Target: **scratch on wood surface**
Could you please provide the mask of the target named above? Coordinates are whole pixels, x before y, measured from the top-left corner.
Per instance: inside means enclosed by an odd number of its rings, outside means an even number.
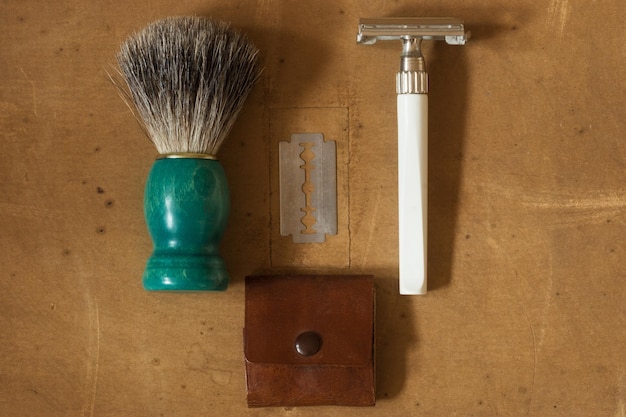
[[[618,390],[618,395],[615,414],[614,413],[614,417],[626,417],[626,371],[622,371],[618,385],[619,389]]]
[[[558,38],[560,42],[562,40],[566,25],[569,18],[570,13],[571,9],[571,5],[568,0],[551,0],[548,7],[548,25],[556,27],[558,31]]]
[[[380,203],[382,196],[381,189],[378,189],[374,203],[374,207],[371,211],[373,215],[371,217],[372,221],[369,228],[368,227],[369,232],[367,237],[367,241],[364,255],[362,264],[367,265],[368,256],[373,245],[374,238],[376,234],[376,225],[375,221],[380,207]]]
[[[624,401],[624,399],[620,398],[618,398],[617,409],[615,415],[615,417],[626,417],[626,409]]]
[[[524,308],[523,311],[530,329],[532,339],[533,355],[533,370],[531,386],[529,397],[529,401],[528,408],[526,416],[530,416],[533,399],[535,387],[536,374],[537,370],[537,348],[535,334],[534,329],[531,322],[529,316]]]
[[[552,305],[553,295],[553,274],[554,276],[553,259],[552,254],[548,253],[546,280],[545,289],[541,290],[543,292],[541,302],[541,308],[539,312],[539,328],[538,330],[531,324],[530,319],[524,307],[522,306],[524,313],[529,324],[533,340],[533,348],[535,355],[535,365],[537,353],[541,351],[543,347],[547,325],[545,325]],[[517,271],[516,272],[516,278],[519,278]],[[540,288],[534,291],[539,292]]]
[[[558,215],[555,224],[563,226],[577,226],[583,224],[599,224],[609,222],[612,217],[622,216],[626,207],[626,196],[615,192],[596,192],[595,195],[580,198],[564,195],[546,195],[524,196],[521,199],[521,203],[527,208],[540,210],[551,211]]]
[[[271,18],[273,11],[272,4],[272,0],[257,0],[257,7],[255,15],[255,19],[259,21],[266,22]]]
[[[30,84],[32,92],[33,108],[33,114],[37,117],[38,117],[37,108],[37,104],[36,89],[35,84],[21,67],[19,67],[20,72],[24,75],[24,77],[29,84]]]
[[[531,210],[539,210],[549,212],[557,215],[555,223],[562,226],[576,226],[582,224],[597,223],[605,223],[612,217],[623,216],[626,208],[626,192],[622,190],[598,190],[582,192],[576,192],[564,190],[555,191],[541,190],[521,190],[497,184],[489,184],[489,192],[501,198],[513,201],[518,205]]]
[[[526,189],[522,190],[518,188],[507,186],[497,182],[487,184],[487,191],[499,197],[518,202],[527,208],[551,210],[575,210],[582,211],[586,210],[590,211],[605,210],[620,210],[626,207],[626,190],[622,189],[612,190],[573,191],[562,189],[534,189],[530,190]]]
[[[85,392],[82,412],[83,416],[94,416],[95,402],[97,387],[99,366],[100,348],[100,332],[99,309],[96,297],[88,299],[89,319],[90,330],[89,341],[89,355],[87,369],[86,388]]]
[[[527,206],[532,208],[547,209],[570,210],[608,210],[621,209],[626,207],[626,198],[615,193],[608,193],[604,194],[599,194],[595,197],[587,198],[572,198],[570,197],[551,199],[547,196],[536,200],[527,200],[522,202]]]
[[[547,273],[548,280],[545,292],[544,297],[543,307],[541,313],[542,325],[539,331],[539,339],[537,345],[537,349],[540,350],[542,349],[544,343],[546,328],[546,317],[548,316],[550,308],[552,304],[552,297],[554,269],[553,264],[554,264],[553,257],[552,253],[549,253],[548,256],[548,275]]]

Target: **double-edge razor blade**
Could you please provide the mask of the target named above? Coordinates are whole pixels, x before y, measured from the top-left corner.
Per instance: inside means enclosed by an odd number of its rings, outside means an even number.
[[[285,236],[291,235],[294,242],[299,243],[319,243],[324,242],[327,234],[333,235],[337,234],[337,191],[336,168],[336,147],[334,141],[325,141],[321,133],[292,134],[290,142],[283,141],[279,143],[280,209],[280,235]]]
[[[357,37],[357,42],[364,44],[374,44],[378,40],[394,40],[410,38],[420,38],[426,40],[445,40],[448,44],[459,45],[464,45],[470,35],[465,32],[463,21],[453,18],[446,17],[418,18],[391,17],[387,18],[364,18],[360,19]]]

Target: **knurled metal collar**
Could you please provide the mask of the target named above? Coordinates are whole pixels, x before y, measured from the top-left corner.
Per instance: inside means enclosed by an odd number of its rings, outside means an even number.
[[[428,94],[428,73],[424,71],[398,71],[396,78],[396,88],[397,94]]]

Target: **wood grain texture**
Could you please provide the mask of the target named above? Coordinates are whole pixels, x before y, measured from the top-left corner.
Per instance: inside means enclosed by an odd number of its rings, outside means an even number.
[[[501,5],[486,0],[454,1],[242,1],[30,2],[6,0],[0,2],[0,405],[1,416],[353,416],[356,410],[336,407],[253,410],[246,408],[242,336],[245,275],[280,272],[272,265],[270,247],[276,243],[278,221],[273,210],[276,140],[271,134],[272,109],[347,108],[346,142],[337,145],[343,162],[340,212],[348,224],[345,252],[307,260],[322,272],[373,273],[377,288],[377,407],[358,410],[359,415],[410,416],[625,416],[626,404],[626,188],[625,96],[626,32],[622,29],[626,6],[622,0],[511,1]],[[232,211],[222,250],[233,282],[224,294],[151,294],[141,288],[141,273],[152,248],[143,219],[143,186],[156,153],[105,76],[124,37],[159,17],[185,14],[213,15],[245,30],[261,49],[265,71],[220,153],[232,194]],[[395,75],[398,65],[399,45],[357,46],[355,40],[358,18],[394,15],[430,16],[453,15],[464,19],[474,38],[463,48],[425,42],[424,53],[430,73],[429,295],[423,297],[399,297],[397,289],[397,231]]]

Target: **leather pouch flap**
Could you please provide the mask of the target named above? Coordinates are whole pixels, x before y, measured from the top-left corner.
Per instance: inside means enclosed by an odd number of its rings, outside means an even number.
[[[374,293],[373,278],[369,276],[255,276],[246,278],[244,349],[246,360],[251,363],[276,364],[287,364],[297,366],[372,366],[373,360],[374,326]],[[296,339],[305,332],[314,332],[321,338],[318,352],[309,356],[304,356],[295,349]]]

